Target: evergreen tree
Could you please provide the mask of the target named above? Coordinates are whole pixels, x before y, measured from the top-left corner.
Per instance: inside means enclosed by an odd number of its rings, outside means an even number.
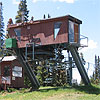
[[[4,33],[3,35],[4,31],[4,25],[3,18],[3,14],[2,10],[3,10],[2,6],[2,2],[0,2],[0,57],[1,55],[3,50],[2,49],[4,46]]]
[[[40,85],[45,86],[45,81],[48,76],[47,70],[46,67],[46,63],[44,59],[42,62],[41,60],[41,62],[37,67],[37,75],[36,75],[38,80],[39,80]]]
[[[96,80],[98,77],[98,62],[96,54],[95,57],[95,70],[94,79]]]
[[[99,57],[95,56],[95,76],[94,74],[95,79],[99,79],[98,80],[100,79],[100,60],[99,56],[97,56]]]
[[[26,5],[27,1],[25,0],[21,0],[18,8],[20,10],[16,12],[19,14],[14,18],[16,19],[16,23],[20,23],[24,21],[25,22],[29,21],[28,20],[28,16],[29,18],[28,13],[29,15],[29,10],[27,10],[27,3]]]
[[[95,68],[92,76],[91,77],[91,82],[96,84],[100,83],[100,59],[98,55],[98,58],[95,54]]]

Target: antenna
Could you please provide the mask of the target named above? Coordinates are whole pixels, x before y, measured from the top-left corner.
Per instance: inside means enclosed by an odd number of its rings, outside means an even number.
[[[43,17],[45,20],[46,18],[45,13]]]

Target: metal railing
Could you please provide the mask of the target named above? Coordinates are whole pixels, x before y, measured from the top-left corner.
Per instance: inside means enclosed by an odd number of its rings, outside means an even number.
[[[88,47],[88,37],[84,36],[85,35],[80,35],[80,46],[83,47]]]

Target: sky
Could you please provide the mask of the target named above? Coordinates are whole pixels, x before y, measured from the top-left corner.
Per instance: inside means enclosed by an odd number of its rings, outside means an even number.
[[[42,19],[44,14],[47,16],[48,14],[49,13],[52,18],[61,16],[70,15],[71,15],[81,20],[82,20],[82,24],[80,28],[80,34],[85,36],[88,37],[88,47],[86,47],[80,50],[84,55],[84,59],[91,64],[90,65],[89,71],[90,69],[89,75],[91,75],[93,70],[95,55],[100,56],[100,23],[100,0],[27,0],[27,4],[29,12],[29,20],[33,15],[35,20]],[[15,17],[17,14],[18,9],[18,5],[20,0],[0,0],[3,4],[3,18],[4,16],[5,30],[7,27],[7,23],[10,17],[11,19],[12,17],[14,23],[15,21]],[[87,65],[86,63],[86,67],[88,67]],[[82,42],[85,43],[85,41]]]

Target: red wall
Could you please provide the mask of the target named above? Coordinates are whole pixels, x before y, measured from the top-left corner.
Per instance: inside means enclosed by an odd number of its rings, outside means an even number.
[[[11,83],[12,86],[17,88],[18,87],[24,87],[24,71],[22,67],[22,76],[23,77],[15,77],[15,80],[12,80]],[[12,67],[17,66],[21,67],[23,66],[16,60],[15,59],[12,63]]]
[[[21,77],[15,77],[15,80],[12,80],[12,76],[13,78],[12,73],[12,69],[15,65],[16,66],[22,67],[20,63],[16,60],[12,61],[3,61],[1,64],[1,76],[5,75],[4,74],[4,66],[10,66],[10,70],[11,82],[10,87],[16,87],[14,88],[24,87],[24,75],[24,71],[22,69],[22,74],[23,76]]]
[[[39,20],[31,22],[23,23],[8,25],[8,32],[11,38],[14,37],[16,37],[14,30],[16,28],[21,28],[21,39],[20,43],[18,40],[18,46],[19,48],[26,47],[26,43],[34,42],[42,45],[48,45],[55,44],[68,43],[68,22],[69,20],[73,22],[79,24],[77,25],[82,24],[82,21],[81,21],[76,18],[69,15],[65,16],[56,18],[47,19]],[[56,22],[62,22],[62,23],[59,33],[56,38],[55,40],[54,37],[54,23]],[[79,27],[75,26],[75,36],[74,40],[76,43],[80,40],[78,40],[79,34],[77,34],[78,32],[78,28]]]
[[[43,22],[35,24],[25,25],[19,28],[21,28],[21,40],[22,41],[18,42],[18,47],[25,47],[26,43],[32,42],[30,41],[34,38],[39,38],[40,40],[38,41],[36,40],[32,40],[36,42],[37,41],[37,43],[43,45],[57,44],[60,43],[67,43],[68,41],[68,32],[67,27],[68,29],[67,24],[67,20],[66,20],[62,19],[64,20],[51,21],[47,22]],[[63,22],[62,23],[60,30],[56,38],[55,40],[54,38],[54,23],[59,21]],[[11,37],[15,37],[15,34],[14,29],[16,28],[11,28],[13,29],[9,29],[9,33]],[[30,27],[30,29],[27,28]]]

